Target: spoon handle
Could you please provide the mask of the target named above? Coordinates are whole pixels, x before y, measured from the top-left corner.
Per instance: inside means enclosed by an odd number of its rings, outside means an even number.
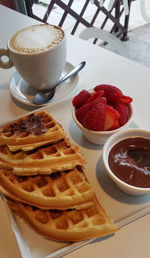
[[[74,76],[81,70],[82,70],[86,63],[84,60],[83,62],[82,62],[78,65],[70,72],[64,76],[64,77],[59,80],[59,82],[55,85],[55,89],[57,87],[65,81],[70,78]]]

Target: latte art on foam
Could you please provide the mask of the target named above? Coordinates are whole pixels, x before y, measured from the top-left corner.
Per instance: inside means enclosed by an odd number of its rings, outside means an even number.
[[[26,28],[16,33],[11,39],[9,44],[11,48],[19,53],[25,53],[32,54],[42,52],[52,48],[59,44],[63,39],[64,38],[64,34],[62,30],[56,26],[48,25],[44,24],[46,25],[37,25]]]

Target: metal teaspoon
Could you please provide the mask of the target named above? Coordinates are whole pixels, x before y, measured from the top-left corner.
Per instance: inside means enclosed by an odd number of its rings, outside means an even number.
[[[53,99],[55,94],[56,88],[63,85],[64,81],[68,80],[68,79],[73,77],[74,76],[81,70],[82,70],[86,63],[85,61],[84,61],[79,64],[71,71],[58,81],[56,85],[51,89],[46,92],[46,94],[42,93],[41,91],[41,93],[37,93],[34,97],[33,99],[33,103],[37,105],[40,105],[48,103]]]

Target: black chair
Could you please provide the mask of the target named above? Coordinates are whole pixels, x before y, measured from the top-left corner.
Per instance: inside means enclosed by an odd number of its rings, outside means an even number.
[[[98,0],[94,0],[95,11],[93,12],[93,16],[91,20],[85,19],[85,14],[91,2],[91,0],[87,0],[85,1],[81,11],[80,12],[76,12],[73,8],[73,3],[77,0],[71,0],[66,4],[61,0],[51,0],[47,7],[44,17],[41,19],[36,15],[34,14],[32,10],[33,4],[38,3],[39,3],[39,0],[38,1],[34,0],[21,0],[25,2],[27,13],[27,15],[36,19],[42,22],[47,23],[50,16],[51,15],[54,8],[59,7],[63,10],[63,13],[57,25],[63,27],[67,17],[70,16],[75,19],[74,20],[74,24],[72,28],[71,34],[73,35],[78,32],[80,25],[87,27],[90,27],[95,26],[95,23],[98,18],[99,15],[103,15],[104,17],[102,24],[99,24],[99,28],[104,30],[109,20],[112,24],[111,30],[110,28],[110,33],[112,33],[119,37],[120,36],[122,40],[127,40],[128,27],[129,21],[129,15],[125,15],[124,22],[123,26],[120,21],[121,16],[122,16],[124,11],[122,3],[122,0],[116,0],[113,5],[111,10],[109,12],[104,6],[100,8],[99,2]],[[131,2],[135,0],[128,0],[129,8],[130,11]]]

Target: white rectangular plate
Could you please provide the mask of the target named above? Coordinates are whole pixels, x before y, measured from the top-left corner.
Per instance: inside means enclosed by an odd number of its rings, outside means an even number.
[[[71,111],[72,106],[71,99],[69,99],[55,104],[51,104],[46,108],[59,123],[61,123],[67,135],[71,138],[73,142],[80,146],[82,154],[87,162],[85,169],[85,173],[94,190],[96,194],[98,199],[114,222],[119,228],[149,213],[150,211],[150,194],[141,196],[131,196],[121,192],[111,180],[107,174],[104,168],[102,161],[102,146],[94,145],[89,143],[83,136],[80,130],[73,121]],[[48,258],[60,257],[86,244],[93,240],[72,244],[60,243],[55,241],[51,241],[44,238],[36,233],[25,224],[22,219],[15,215],[6,205],[8,212],[12,229],[16,238],[21,254],[22,258],[39,258],[43,257]],[[131,125],[131,127],[138,127],[134,121]],[[101,239],[105,242],[104,238]]]

